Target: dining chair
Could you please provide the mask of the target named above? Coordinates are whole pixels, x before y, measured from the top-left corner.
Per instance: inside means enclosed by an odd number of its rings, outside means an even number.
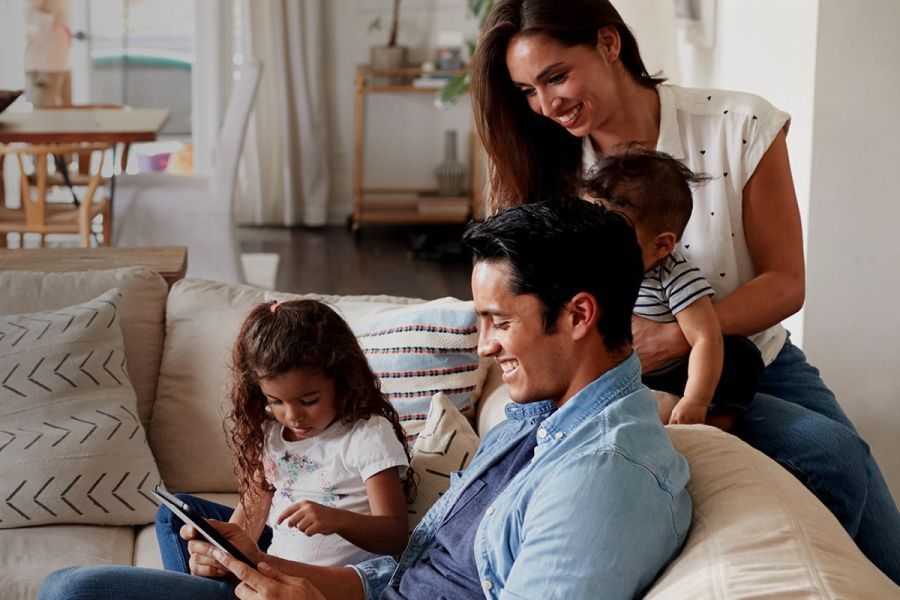
[[[239,160],[247,127],[258,87],[262,65],[256,61],[240,66],[238,80],[234,83],[217,140],[210,176],[146,173],[117,177],[114,210],[114,246],[131,246],[183,245],[188,247],[187,276],[231,283],[246,283],[241,261],[234,220],[233,205]]]
[[[112,148],[110,144],[93,143],[71,144],[29,145],[0,145],[0,157],[15,157],[19,170],[21,204],[19,208],[12,209],[0,204],[0,238],[4,247],[8,233],[18,233],[23,236],[23,242],[19,246],[24,247],[24,233],[40,234],[40,246],[45,247],[45,236],[49,234],[79,234],[82,247],[91,247],[92,223],[99,214],[102,218],[102,238],[101,245],[108,246],[111,240],[111,223],[109,198],[97,195],[103,184],[102,171],[105,153]],[[48,193],[52,187],[48,182],[52,173],[53,157],[57,155],[72,155],[84,152],[89,158],[90,168],[79,205],[48,201]]]
[[[48,184],[56,186],[86,186],[90,176],[90,153],[81,152],[76,157],[76,163],[72,165],[70,156],[60,156],[57,162],[58,170],[48,177]],[[44,107],[40,110],[81,110],[112,109],[130,111],[131,107],[123,104],[103,103],[88,103],[84,104],[74,104]],[[125,174],[130,148],[130,143],[120,143],[121,149],[116,146],[113,147],[118,159],[120,173]],[[64,171],[62,168],[64,163],[66,167]]]

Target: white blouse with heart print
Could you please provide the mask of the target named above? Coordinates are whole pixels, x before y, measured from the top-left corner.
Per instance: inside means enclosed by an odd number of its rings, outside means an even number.
[[[742,221],[743,189],[780,130],[788,131],[791,117],[759,96],[747,93],[719,90],[687,88],[671,85],[659,85],[661,120],[657,150],[673,156],[693,171],[711,176],[711,180],[694,188],[693,213],[676,249],[697,266],[713,288],[719,301],[757,275],[748,250]],[[766,365],[772,362],[785,343],[787,332],[780,323],[750,337],[760,350]],[[587,172],[599,159],[588,136],[583,141],[583,169]]]

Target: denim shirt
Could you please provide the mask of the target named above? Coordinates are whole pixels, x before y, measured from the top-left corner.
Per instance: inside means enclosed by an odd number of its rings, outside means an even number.
[[[635,353],[581,390],[557,410],[551,400],[506,407],[507,420],[487,433],[467,470],[453,473],[449,490],[433,505],[413,533],[399,562],[385,556],[353,566],[361,577],[367,599],[377,599],[387,585],[398,585],[403,573],[428,550],[439,527],[468,485],[525,435],[533,434],[535,424],[542,420],[533,459],[509,483],[486,511],[475,537],[475,559],[486,598],[631,598],[646,590],[680,550],[691,522],[691,501],[685,486],[689,478],[688,462],[676,452],[659,419],[656,399],[640,380],[640,363]]]

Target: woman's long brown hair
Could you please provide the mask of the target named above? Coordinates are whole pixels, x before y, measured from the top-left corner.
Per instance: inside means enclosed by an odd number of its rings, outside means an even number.
[[[396,409],[389,403],[381,391],[379,380],[372,371],[355,335],[347,324],[333,309],[316,300],[297,300],[280,303],[263,303],[252,309],[242,325],[234,346],[232,360],[231,409],[225,420],[225,430],[236,460],[235,471],[238,477],[241,502],[249,495],[273,490],[265,477],[262,461],[266,423],[270,418],[265,411],[267,401],[259,386],[259,380],[279,376],[299,368],[313,368],[335,381],[337,420],[348,423],[378,415],[388,419],[409,457],[409,453]],[[411,467],[402,481],[408,501],[413,498],[415,488]]]
[[[568,47],[579,45],[596,45],[598,30],[608,26],[615,27],[621,39],[620,60],[628,73],[642,86],[653,87],[665,80],[648,74],[640,55],[635,38],[609,0],[498,0],[484,24],[471,67],[471,94],[476,127],[490,162],[491,212],[516,205],[569,196],[578,196],[583,142],[549,119],[532,111],[525,97],[512,82],[506,64],[507,47],[514,37],[538,34],[545,35]]]

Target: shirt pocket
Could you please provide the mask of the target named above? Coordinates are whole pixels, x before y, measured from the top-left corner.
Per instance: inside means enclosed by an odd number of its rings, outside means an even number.
[[[486,486],[485,480],[477,479],[470,484],[460,495],[444,521],[445,523],[450,521],[454,516],[483,491]]]

